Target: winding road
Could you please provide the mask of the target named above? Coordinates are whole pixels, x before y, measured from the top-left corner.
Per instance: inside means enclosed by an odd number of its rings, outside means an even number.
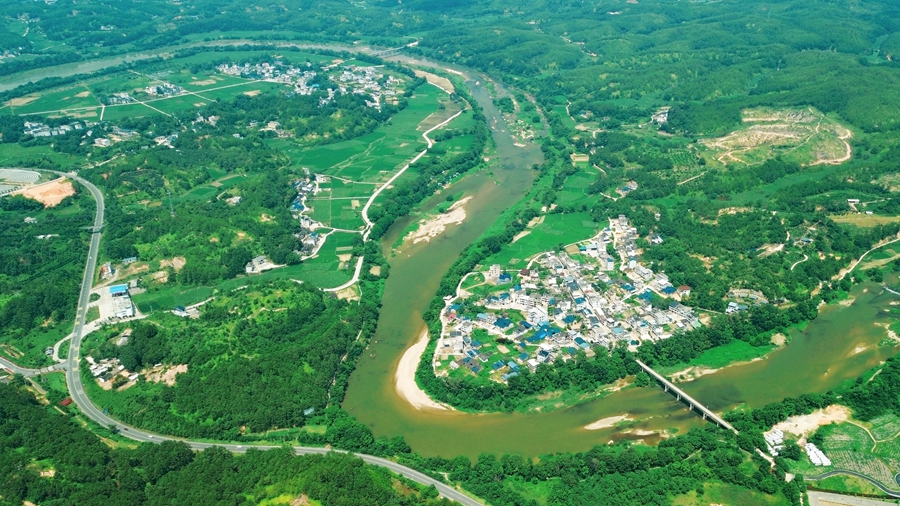
[[[397,179],[412,165],[422,158],[435,143],[427,136],[433,131],[443,127],[462,114],[464,111],[459,111],[448,119],[424,132],[421,136],[427,141],[427,147],[415,157],[386,182],[373,192],[363,208],[361,214],[366,226],[363,236],[364,241],[367,241],[370,233],[374,224],[368,217],[368,210],[382,191],[390,187],[396,179]]]
[[[115,429],[122,435],[136,441],[157,443],[168,440],[182,441],[195,450],[203,450],[216,446],[222,447],[233,452],[242,453],[251,448],[266,450],[280,447],[278,446],[254,445],[243,445],[224,442],[216,443],[194,441],[155,434],[126,425],[112,418],[95,406],[86,393],[82,382],[80,368],[80,347],[83,339],[90,294],[96,269],[104,219],[105,203],[103,195],[97,187],[88,181],[73,174],[54,171],[47,171],[71,178],[88,189],[96,202],[96,211],[89,249],[89,253],[84,272],[69,352],[66,362],[45,369],[52,370],[65,369],[68,389],[72,399],[84,415],[103,426]],[[434,485],[442,496],[465,506],[484,506],[484,503],[471,497],[463,492],[413,469],[387,459],[365,454],[355,454],[369,464],[383,467],[426,486]],[[21,368],[4,359],[0,359],[0,364],[16,373],[32,376],[45,371]],[[294,446],[294,450],[298,455],[311,454],[324,454],[330,451],[348,452],[317,447]],[[362,263],[357,266],[357,275]]]
[[[806,477],[805,476],[804,481],[817,481],[839,475],[848,475],[868,481],[889,496],[895,498],[900,498],[900,491],[892,490],[875,480],[866,475],[850,470],[836,469],[816,476]],[[900,475],[894,478],[900,483]]]

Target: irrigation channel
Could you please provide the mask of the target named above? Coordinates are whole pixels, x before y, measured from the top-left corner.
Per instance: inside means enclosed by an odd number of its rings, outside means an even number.
[[[462,250],[476,239],[506,210],[526,193],[536,174],[529,168],[542,160],[538,146],[517,147],[483,84],[487,77],[468,68],[398,56],[389,59],[448,70],[465,76],[468,88],[484,110],[490,124],[502,125],[493,131],[498,167],[490,175],[481,173],[463,179],[449,191],[474,197],[467,206],[468,220],[427,243],[402,246],[392,257],[377,334],[353,374],[343,407],[372,429],[376,435],[403,435],[414,450],[426,456],[476,456],[481,453],[516,453],[526,456],[563,451],[583,451],[595,445],[625,439],[657,443],[662,432],[684,432],[705,422],[661,388],[629,388],[570,408],[536,414],[468,414],[451,410],[416,410],[397,394],[393,380],[401,354],[419,338],[425,326],[420,315],[436,292],[441,277]],[[818,318],[801,331],[791,332],[789,345],[770,354],[766,359],[727,368],[678,386],[717,413],[742,404],[754,407],[807,392],[824,392],[858,375],[896,353],[896,346],[878,345],[887,337],[885,329],[875,324],[887,322],[890,305],[899,298],[872,283],[854,287],[851,303],[825,307]],[[152,57],[178,48],[165,48],[153,51],[40,70],[5,79],[0,91],[20,82],[101,69],[124,61]],[[634,421],[619,426],[589,432],[583,427],[597,420],[625,414]],[[386,253],[409,221],[401,218],[383,239]],[[296,43],[298,47],[360,51],[365,48]],[[243,39],[210,43],[206,45],[254,44]],[[424,204],[425,210],[435,207],[443,200],[437,196]],[[205,45],[198,42],[180,47]]]

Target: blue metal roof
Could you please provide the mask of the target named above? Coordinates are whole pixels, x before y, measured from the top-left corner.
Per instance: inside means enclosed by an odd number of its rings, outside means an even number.
[[[115,285],[110,287],[110,294],[115,295],[125,293],[127,293],[128,289],[127,285],[121,284],[123,285]]]

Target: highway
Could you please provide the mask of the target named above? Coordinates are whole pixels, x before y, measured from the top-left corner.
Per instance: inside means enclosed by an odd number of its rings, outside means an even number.
[[[97,205],[88,257],[84,271],[73,333],[67,360],[53,368],[65,367],[67,384],[71,398],[82,412],[86,416],[102,426],[117,429],[121,435],[136,441],[157,443],[168,440],[182,441],[194,450],[203,450],[215,446],[222,447],[232,452],[241,453],[250,448],[267,449],[280,448],[276,446],[244,445],[228,443],[213,443],[192,441],[155,434],[128,426],[112,418],[95,406],[85,393],[79,368],[80,352],[91,290],[97,263],[102,228],[104,221],[104,197],[98,188],[88,181],[75,175],[54,171],[49,172],[69,177],[87,188],[95,199]],[[474,499],[456,489],[413,469],[383,458],[364,454],[355,455],[370,464],[381,466],[426,486],[434,485],[442,496],[466,506],[485,506],[483,502]],[[330,451],[344,451],[315,447],[294,446],[294,450],[298,455],[309,454],[324,454]],[[0,364],[22,374],[33,375],[40,372],[30,369],[22,369],[7,361],[0,359]]]

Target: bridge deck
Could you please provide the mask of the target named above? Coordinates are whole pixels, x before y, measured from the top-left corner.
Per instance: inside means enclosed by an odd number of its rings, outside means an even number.
[[[679,398],[684,398],[692,408],[695,408],[703,413],[707,417],[711,419],[720,426],[736,433],[739,432],[732,426],[718,415],[697,401],[675,385],[666,378],[651,368],[640,360],[636,360],[636,363],[645,371],[665,386],[667,390],[671,390],[676,393]]]

